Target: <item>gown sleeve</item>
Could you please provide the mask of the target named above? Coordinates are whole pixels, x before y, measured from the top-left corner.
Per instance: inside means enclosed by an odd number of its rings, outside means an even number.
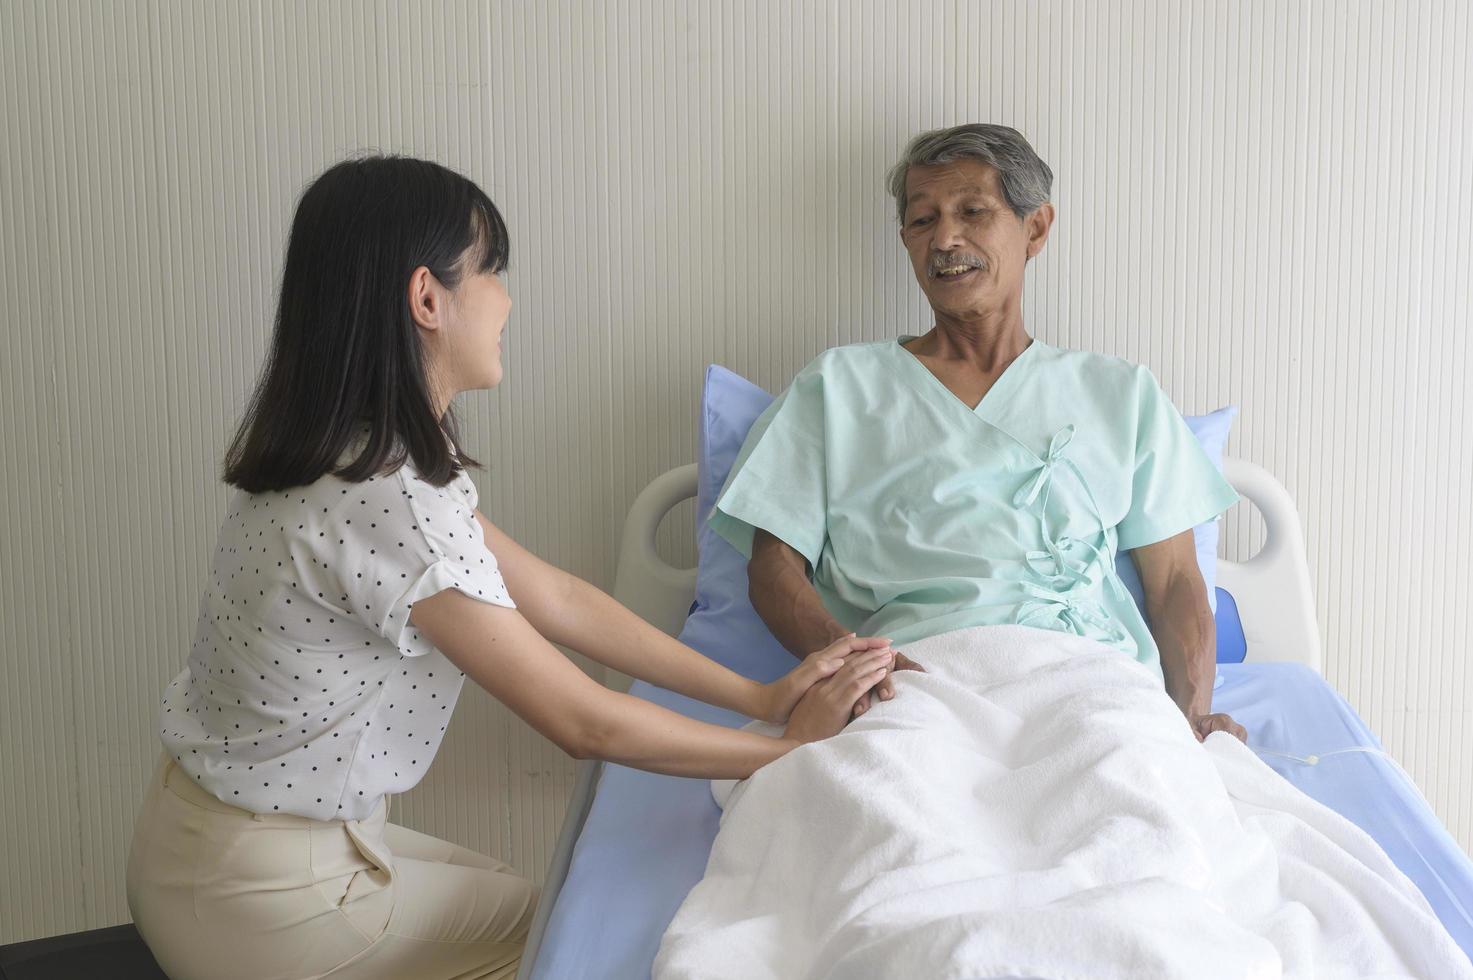
[[[812,569],[816,567],[827,536],[827,499],[825,417],[822,374],[812,364],[795,378],[792,385],[754,422],[709,518],[710,527],[746,557],[750,559],[755,529],[760,528],[777,537],[802,554]]]
[[[1151,373],[1143,367],[1138,372],[1134,388],[1136,433],[1129,509],[1117,527],[1119,550],[1128,550],[1158,542],[1215,518],[1238,500],[1238,495],[1221,475]]]

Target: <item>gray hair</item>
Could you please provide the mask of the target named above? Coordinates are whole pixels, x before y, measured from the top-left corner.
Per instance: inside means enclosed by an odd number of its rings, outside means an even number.
[[[888,173],[888,188],[896,200],[898,220],[904,221],[907,175],[909,167],[948,163],[963,159],[975,159],[997,170],[1005,201],[1021,220],[1048,201],[1053,178],[1052,171],[1018,130],[998,124],[969,124],[925,132],[912,139],[906,148],[901,159]]]

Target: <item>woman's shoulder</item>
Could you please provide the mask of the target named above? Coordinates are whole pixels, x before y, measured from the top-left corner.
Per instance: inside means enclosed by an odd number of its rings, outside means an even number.
[[[389,483],[396,483],[396,489],[402,496],[423,507],[474,510],[478,504],[478,491],[466,470],[460,469],[444,486],[438,486],[428,480],[416,469],[411,461],[406,460],[404,464],[386,478]]]
[[[366,506],[371,498],[380,502],[407,495],[409,491],[405,479],[406,474],[393,470],[386,470],[362,480],[349,480],[337,472],[327,472],[312,482],[278,490],[244,494],[245,499],[260,505],[303,508],[310,512],[328,514],[351,503]]]
[[[232,511],[270,510],[290,537],[293,528],[303,532],[329,524],[348,530],[357,522],[359,532],[377,530],[382,524],[419,523],[418,518],[443,512],[460,516],[474,511],[479,502],[475,484],[463,468],[442,487],[425,479],[411,459],[360,480],[349,480],[338,472],[324,474],[312,483],[282,490],[252,494],[243,492]]]

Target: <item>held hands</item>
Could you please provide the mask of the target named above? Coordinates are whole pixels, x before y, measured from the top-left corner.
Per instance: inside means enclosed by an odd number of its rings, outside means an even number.
[[[873,696],[882,701],[891,700],[895,695],[894,684],[891,674],[896,670],[913,670],[925,673],[925,668],[897,651],[891,669],[873,691],[868,691],[861,695],[854,707],[853,714],[856,718],[870,708]]]
[[[798,702],[814,684],[837,673],[852,655],[872,650],[887,649],[890,641],[883,638],[858,638],[851,634],[834,642],[824,649],[808,656],[794,669],[778,680],[761,686],[757,698],[757,708],[754,717],[777,724],[785,723]]]
[[[849,721],[856,701],[888,675],[895,654],[886,645],[869,648],[871,642],[889,642],[847,639],[838,641],[864,644],[857,652],[851,652],[836,671],[811,686],[792,710],[784,737],[800,742],[811,742],[837,734]],[[834,651],[836,644],[823,652]]]

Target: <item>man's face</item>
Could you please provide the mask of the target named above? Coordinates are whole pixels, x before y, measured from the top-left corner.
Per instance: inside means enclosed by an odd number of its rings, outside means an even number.
[[[1005,201],[996,170],[981,161],[966,159],[950,163],[909,167],[906,180],[906,206],[900,232],[918,281],[936,313],[967,321],[1014,306],[1020,301],[1025,262],[1043,248],[1053,216],[1052,205],[1045,204],[1026,219],[1019,219]]]

